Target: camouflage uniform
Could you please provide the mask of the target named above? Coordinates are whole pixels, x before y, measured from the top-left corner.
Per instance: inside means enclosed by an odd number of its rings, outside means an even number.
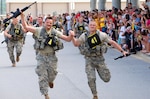
[[[111,77],[109,70],[106,66],[105,62],[104,62],[105,60],[103,56],[102,48],[101,47],[99,51],[99,49],[94,51],[90,51],[88,47],[83,48],[86,50],[88,50],[84,53],[86,64],[85,71],[86,71],[88,82],[88,84],[91,90],[93,95],[97,94],[96,85],[96,71],[95,71],[96,69],[101,79],[105,82],[109,82],[109,81]],[[105,42],[109,42],[109,38],[110,39],[106,34],[99,31],[97,31],[97,33],[102,43]],[[87,43],[85,35],[85,33],[83,33],[79,38],[80,42],[85,45]],[[95,45],[98,46],[99,46],[100,45]],[[100,47],[96,47],[98,48]]]
[[[7,50],[9,54],[10,59],[13,64],[15,64],[16,61],[15,60],[13,52],[14,54],[14,48],[16,48],[16,56],[20,57],[19,56],[21,55],[22,51],[23,41],[22,43],[23,39],[23,36],[24,32],[22,30],[22,25],[18,23],[17,25],[12,25],[14,24],[7,25],[9,26],[5,29],[8,30],[10,35],[13,35],[13,37],[9,39],[8,40],[7,48],[9,48]]]
[[[62,30],[61,31],[62,27],[61,29],[62,26],[60,22],[59,21],[55,21],[57,22],[54,22],[53,27],[54,28],[57,30],[61,32]]]
[[[79,38],[79,36],[83,33],[87,31],[86,29],[87,25],[87,23],[83,22],[82,24],[77,22],[74,27],[76,32],[76,37]]]
[[[81,34],[87,31],[86,29],[87,25],[87,23],[83,22],[82,24],[77,22],[75,25],[75,28],[74,26],[76,33],[76,37],[79,38]],[[80,50],[82,50],[84,46],[82,45],[81,45],[77,48],[79,48],[81,55],[82,53],[82,51]]]
[[[46,54],[48,55],[44,54],[40,54],[40,53],[36,56],[37,62],[37,66],[36,70],[35,70],[39,78],[39,82],[40,92],[45,95],[46,94],[48,93],[48,84],[49,82],[53,82],[55,80],[57,73],[57,61],[58,61],[56,56],[53,52],[53,54]]]
[[[22,48],[23,44],[21,39],[21,41],[12,41],[8,40],[8,42],[7,46],[8,50],[7,50],[9,54],[10,59],[13,64],[16,62],[14,56],[13,51],[14,53],[14,48],[16,48],[16,56],[20,56],[22,52]]]
[[[38,46],[38,42],[36,43],[37,45],[35,45],[36,50],[38,48],[39,48],[38,51],[38,54],[36,55],[37,65],[37,69],[36,67],[35,71],[39,78],[39,84],[40,92],[44,95],[48,94],[48,89],[49,83],[54,81],[57,75],[57,62],[58,60],[55,54],[55,49],[52,47],[48,45],[45,45],[45,43],[44,39],[42,39],[42,41],[43,43],[44,40],[44,45],[42,46],[45,46],[40,48],[39,47],[43,44],[41,43],[41,45],[39,44]],[[55,32],[56,36],[59,38],[62,34],[62,33],[58,31],[53,28],[48,32],[46,32],[48,31],[42,32],[42,29],[45,29],[42,27],[37,27],[37,32],[33,35],[35,36],[39,39],[37,40],[41,40],[40,37],[41,39],[41,33],[47,34],[50,35],[52,34],[52,31]]]
[[[86,61],[86,69],[85,67],[86,71],[86,72],[88,80],[89,87],[91,88],[92,94],[97,94],[96,85],[96,74],[95,69],[96,69],[100,77],[104,82],[108,82],[110,79],[110,73],[108,68],[107,68],[105,63],[104,62],[104,57],[102,56],[98,56],[96,57],[85,57]]]
[[[3,31],[5,31],[7,27],[10,23],[10,20],[8,21],[5,23],[4,22],[4,27]],[[5,42],[7,45],[8,43],[8,39],[4,34]]]

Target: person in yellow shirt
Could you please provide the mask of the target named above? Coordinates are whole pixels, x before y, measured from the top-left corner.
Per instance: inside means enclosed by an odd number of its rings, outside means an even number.
[[[106,19],[104,13],[99,12],[99,23],[100,29],[102,32],[106,32],[107,28],[106,27],[106,23],[105,25]]]
[[[96,22],[97,26],[96,24],[96,29],[100,30],[100,26],[98,16],[98,12],[95,11],[93,14],[93,20]]]

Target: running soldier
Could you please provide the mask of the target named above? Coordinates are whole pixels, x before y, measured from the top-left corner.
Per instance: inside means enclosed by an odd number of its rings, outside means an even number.
[[[74,31],[76,35],[75,35],[78,39],[80,35],[88,30],[87,27],[88,29],[88,24],[87,23],[83,21],[83,16],[80,16],[78,19],[78,23],[77,21],[74,27]]]
[[[102,45],[103,45],[104,42],[108,43],[112,45],[117,49],[125,56],[126,56],[127,52],[124,51],[115,41],[111,40],[109,36],[105,33],[101,32],[98,30],[96,30],[96,23],[95,21],[91,21],[89,24],[89,32],[86,32],[82,34],[79,38],[73,38],[72,43],[73,41],[74,46],[80,46],[81,44],[85,44],[84,51],[83,55],[85,56],[86,64],[86,71],[88,82],[88,84],[90,88],[93,95],[93,99],[98,99],[97,91],[96,86],[96,71],[95,71],[96,69],[101,79],[105,82],[109,82],[111,77],[110,72],[105,63],[104,59],[103,54],[105,51],[105,50]]]
[[[18,21],[18,18],[13,18],[11,23],[9,24],[4,32],[4,34],[8,39],[7,50],[9,54],[10,59],[12,63],[13,68],[14,67],[16,66],[16,62],[19,62],[20,58],[19,58],[22,52],[23,42],[24,32],[26,32],[26,31]],[[14,48],[16,48],[16,61],[15,59],[14,52]]]
[[[78,23],[77,21],[74,27],[74,30],[76,38],[79,38],[81,34],[87,31],[88,31],[88,24],[83,21],[83,16],[79,16],[78,19]],[[82,47],[85,47],[81,44],[78,48],[79,48],[81,55],[82,53],[84,48]]]
[[[38,50],[38,54],[36,55],[37,65],[36,69],[35,70],[39,78],[39,83],[40,91],[45,97],[45,99],[49,99],[48,90],[48,85],[51,88],[55,87],[54,86],[54,81],[56,77],[57,73],[57,62],[58,60],[56,55],[56,51],[57,51],[63,48],[63,44],[60,39],[62,39],[69,42],[70,41],[72,40],[73,36],[73,31],[70,31],[70,35],[69,36],[63,35],[63,33],[53,28],[53,21],[52,17],[48,17],[45,19],[45,23],[43,27],[38,27],[28,26],[25,20],[25,17],[23,13],[21,15],[21,19],[23,23],[24,28],[29,31],[33,33],[38,39],[36,47]]]
[[[61,21],[60,23],[57,16],[53,16],[53,28],[54,28],[59,31],[61,32],[63,29],[63,25],[62,27]]]
[[[8,20],[7,22],[3,23],[3,27],[2,31],[5,31],[7,27],[10,23],[12,21]],[[4,35],[5,40],[1,42],[3,45],[4,41],[7,45],[8,43],[8,38]],[[6,15],[6,18],[10,18],[10,14],[8,12]]]

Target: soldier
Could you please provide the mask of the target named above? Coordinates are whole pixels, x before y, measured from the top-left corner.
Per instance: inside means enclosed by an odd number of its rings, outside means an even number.
[[[75,35],[78,39],[80,35],[85,32],[88,31],[88,27],[87,29],[88,25],[88,24],[83,21],[83,19],[84,21],[83,16],[79,16],[78,19],[78,23],[77,21],[74,27],[74,31],[76,35]],[[81,45],[77,48],[79,48],[81,55],[83,51],[82,50],[84,46]]]
[[[109,69],[107,68],[105,63],[104,60],[105,60],[103,56],[104,51],[105,51],[102,45],[103,45],[104,42],[106,42],[112,45],[117,49],[124,55],[126,56],[127,52],[124,51],[115,41],[111,40],[109,36],[105,33],[101,32],[98,30],[96,30],[96,23],[95,21],[91,21],[89,24],[89,32],[84,33],[78,38],[73,38],[72,43],[73,41],[74,46],[80,46],[81,44],[85,44],[84,51],[83,55],[85,56],[86,64],[86,71],[88,82],[88,84],[90,88],[93,95],[93,99],[98,99],[96,87],[96,71],[95,71],[96,69],[101,79],[105,82],[109,82],[109,81],[111,77]]]
[[[22,52],[23,40],[24,32],[26,32],[26,31],[18,21],[18,20],[17,18],[13,18],[11,23],[9,24],[4,32],[4,34],[8,39],[7,49],[8,48],[7,50],[9,54],[10,59],[12,63],[13,68],[14,67],[16,66],[16,62],[19,62],[19,58]],[[16,61],[15,58],[13,52],[14,54],[14,48],[16,48]]]
[[[37,68],[35,70],[39,78],[39,82],[40,92],[43,94],[41,95],[45,95],[45,99],[49,99],[48,90],[48,85],[51,88],[53,88],[54,84],[54,81],[56,77],[57,73],[57,62],[58,60],[55,53],[57,52],[55,51],[62,49],[63,47],[62,42],[59,40],[62,39],[69,42],[70,41],[71,41],[73,37],[73,33],[71,30],[70,33],[72,35],[66,36],[65,34],[64,36],[62,32],[58,31],[57,30],[53,28],[53,21],[52,17],[47,17],[45,20],[44,26],[42,27],[36,27],[28,26],[25,21],[24,19],[24,15],[22,12],[21,17],[21,19],[23,23],[24,28],[29,31],[33,33],[38,39],[36,47],[38,50],[38,54],[36,56],[37,64]]]
[[[59,31],[62,31],[63,30],[63,26],[62,26],[61,22],[59,22],[58,18],[55,14],[55,16],[53,16],[53,28],[54,28]]]
[[[10,20],[9,20],[5,23],[3,23],[3,29],[1,30],[5,31],[7,27],[10,23]],[[0,43],[4,43],[4,41],[7,45],[8,43],[8,38],[4,35],[5,40]],[[6,18],[10,18],[10,14],[8,12],[6,15]]]
[[[74,31],[76,35],[77,39],[82,33],[87,31],[87,28],[88,24],[83,21],[83,19],[84,21],[83,16],[79,16],[78,21],[78,23],[77,21],[74,27]]]
[[[39,27],[43,26],[43,18],[44,17],[41,16],[37,17],[37,20],[35,25],[33,26],[38,27]]]

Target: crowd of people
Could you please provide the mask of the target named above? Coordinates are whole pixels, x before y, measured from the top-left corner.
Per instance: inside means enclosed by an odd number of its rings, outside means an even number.
[[[54,81],[56,77],[57,73],[57,62],[58,60],[56,54],[55,56],[55,51],[63,49],[63,44],[60,39],[70,42],[71,40],[73,44],[79,48],[81,54],[85,56],[86,64],[85,63],[86,68],[86,72],[89,86],[93,95],[93,99],[98,99],[96,87],[96,80],[95,69],[96,69],[101,79],[105,82],[109,82],[111,76],[110,72],[105,63],[103,55],[106,51],[108,46],[112,46],[122,53],[125,56],[130,53],[136,54],[137,51],[140,51],[144,53],[150,53],[150,12],[149,7],[145,4],[143,4],[144,9],[133,7],[132,3],[128,3],[128,5],[125,9],[121,9],[113,8],[109,10],[104,10],[98,11],[97,9],[90,11],[81,11],[77,13],[71,13],[71,16],[67,13],[57,15],[57,13],[53,13],[53,15],[40,15],[35,18],[32,17],[32,13],[26,16],[21,12],[21,19],[19,22],[18,18],[12,18],[12,21],[8,21],[8,22],[4,24],[4,31],[5,41],[7,45],[7,50],[13,67],[15,67],[17,62],[19,62],[23,44],[25,44],[25,33],[29,32],[33,33],[33,39],[35,40],[34,47],[36,54],[37,66],[35,70],[39,78],[39,83],[40,91],[45,97],[45,99],[49,99],[48,90],[48,86],[53,89],[54,85]],[[14,48],[16,48],[16,60],[14,53]],[[9,17],[9,15],[6,16]]]
[[[97,24],[97,29],[107,34],[115,41],[120,45],[121,45],[123,49],[129,52],[132,52],[137,53],[135,52],[140,51],[149,55],[150,55],[150,39],[149,28],[150,20],[149,7],[145,4],[143,2],[143,9],[141,8],[137,8],[133,6],[132,7],[132,3],[128,3],[128,6],[124,9],[118,9],[113,7],[112,9],[108,10],[103,10],[99,11],[96,9],[92,11],[80,11],[77,13],[71,13],[71,15],[70,15],[67,13],[56,15],[56,13],[52,15],[48,14],[47,16],[52,16],[55,21],[54,27],[63,31],[65,35],[68,35],[68,31],[71,30],[76,31],[76,36],[79,37],[80,35],[81,34],[87,30],[88,30],[87,25],[88,27],[88,23],[92,20],[95,20]],[[43,23],[47,15],[38,15],[40,16],[34,19],[30,13],[27,17],[28,22],[29,24],[34,25],[38,23],[39,17],[42,17]]]

